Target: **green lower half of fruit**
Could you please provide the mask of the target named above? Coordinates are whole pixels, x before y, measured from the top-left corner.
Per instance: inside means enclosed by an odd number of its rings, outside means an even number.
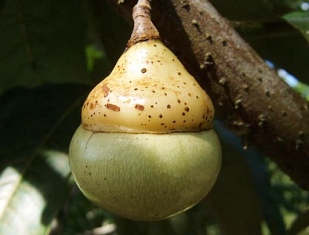
[[[92,132],[80,126],[75,133],[71,142],[69,153],[70,166],[77,184],[86,197],[99,206],[108,210],[113,213],[133,220],[152,221],[165,219],[189,209],[203,199],[214,185],[221,166],[221,149],[219,141],[214,130],[195,132],[160,134],[137,134]]]

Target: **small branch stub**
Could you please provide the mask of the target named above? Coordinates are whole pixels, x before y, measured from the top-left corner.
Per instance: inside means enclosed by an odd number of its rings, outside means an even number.
[[[134,6],[133,10],[132,15],[134,22],[134,26],[133,31],[131,35],[131,37],[127,44],[127,48],[129,48],[133,45],[143,41],[151,40],[152,39],[156,40],[160,40],[159,32],[158,31],[152,22],[150,14],[151,8],[150,4],[151,0],[139,0],[137,4]]]

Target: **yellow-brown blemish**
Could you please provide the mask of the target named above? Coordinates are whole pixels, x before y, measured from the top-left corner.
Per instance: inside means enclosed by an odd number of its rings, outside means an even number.
[[[120,111],[120,107],[113,104],[108,103],[107,105],[106,103],[106,108],[115,112],[119,112]]]
[[[136,104],[135,106],[135,110],[136,109],[140,111],[143,111],[144,110],[144,106],[139,104]]]
[[[102,89],[104,93],[104,97],[107,97],[109,93],[110,89],[108,88],[106,84],[105,83],[102,87]]]

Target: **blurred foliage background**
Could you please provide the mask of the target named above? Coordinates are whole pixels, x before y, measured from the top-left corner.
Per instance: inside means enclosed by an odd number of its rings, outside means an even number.
[[[70,173],[67,157],[67,152],[70,140],[80,121],[80,109],[86,95],[95,84],[108,75],[116,61],[123,51],[131,31],[131,26],[104,0],[44,0],[40,1],[0,0],[0,205],[0,234],[120,234],[174,235],[265,234],[293,234],[304,235],[309,234],[309,193],[301,189],[271,161],[253,146],[244,152],[240,140],[230,132],[217,120],[215,125],[223,146],[223,166],[217,183],[209,195],[199,204],[187,212],[165,221],[152,223],[133,222],[115,216],[91,204],[78,190]],[[309,1],[295,0],[210,0],[224,17],[228,18],[239,33],[278,73],[288,84],[299,92],[309,101],[309,67]]]

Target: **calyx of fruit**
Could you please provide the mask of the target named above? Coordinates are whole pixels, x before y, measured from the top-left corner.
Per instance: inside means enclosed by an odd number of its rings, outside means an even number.
[[[141,133],[161,133],[208,130],[212,127],[212,122],[214,113],[214,109],[211,100],[205,92],[183,66],[174,54],[158,40],[148,40],[132,46],[121,56],[111,74],[95,87],[89,95],[82,109],[82,124],[84,128],[96,132],[118,132]]]
[[[217,177],[221,163],[221,150],[219,141],[212,127],[214,109],[211,101],[207,94],[187,71],[174,54],[161,42],[157,31],[151,22],[149,13],[150,9],[149,2],[140,0],[133,10],[133,16],[135,24],[131,38],[128,43],[128,47],[118,61],[110,75],[97,85],[89,94],[82,108],[82,123],[75,133],[72,139],[69,152],[70,165],[73,174],[78,185],[85,196],[98,205],[119,215],[136,220],[159,220],[167,218],[186,210],[200,201],[211,189]]]

